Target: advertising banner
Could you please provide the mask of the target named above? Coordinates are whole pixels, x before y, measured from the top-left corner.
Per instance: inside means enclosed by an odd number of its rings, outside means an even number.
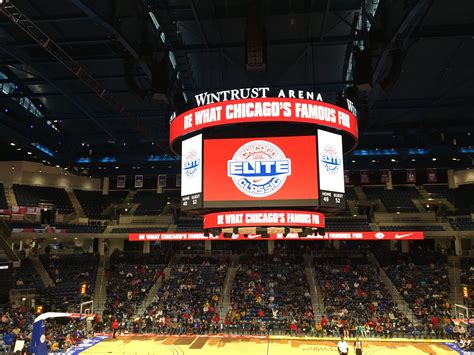
[[[158,186],[161,187],[166,187],[167,177],[167,175],[161,174],[159,175],[158,176]]]
[[[363,184],[368,184],[369,182],[369,172],[367,170],[364,170],[360,171],[360,183]]]
[[[183,210],[202,207],[202,176],[203,172],[202,167],[203,160],[202,151],[202,134],[199,134],[182,142],[181,182],[181,193],[182,201],[181,206]]]
[[[290,233],[286,235],[280,234],[271,234],[266,238],[259,235],[246,235],[238,234],[226,239],[223,234],[214,236],[212,235],[206,236],[202,233],[135,233],[129,234],[129,241],[165,241],[220,240],[229,241],[234,240],[238,241],[259,240],[298,240],[302,241],[309,240],[383,240],[424,240],[424,232],[419,231],[413,232],[391,232],[386,231],[382,232],[329,232],[324,235],[313,235],[300,238],[297,233]]]
[[[407,169],[407,183],[416,183],[416,169]]]
[[[430,183],[436,183],[437,181],[437,170],[435,169],[427,169],[427,182]]]
[[[134,183],[135,188],[143,188],[143,175],[135,175],[135,185]]]
[[[126,176],[124,175],[118,175],[117,178],[117,188],[125,188],[126,184]]]
[[[380,173],[380,182],[383,183],[387,183],[389,180],[389,171],[387,170],[381,170]]]
[[[230,207],[265,207],[316,206],[318,201],[317,161],[316,156],[316,138],[312,136],[290,137],[243,138],[231,139],[210,139],[204,141],[204,208]]]
[[[212,213],[204,215],[203,224],[203,229],[234,227],[257,226],[271,226],[275,227],[280,226],[295,226],[319,228],[324,228],[324,215],[320,213],[308,211],[295,211],[273,210],[262,210],[260,211],[237,211]]]
[[[352,113],[347,110],[328,103],[303,99],[289,98],[251,98],[242,100],[231,100],[214,103],[198,107],[188,111],[174,118],[170,124],[170,144],[180,137],[207,128],[218,126],[263,122],[275,122],[304,123],[333,128],[351,135],[356,141],[358,136],[357,119]]]

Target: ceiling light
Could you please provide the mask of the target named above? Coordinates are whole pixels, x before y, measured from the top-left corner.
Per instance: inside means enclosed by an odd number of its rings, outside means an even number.
[[[11,146],[15,146],[16,144],[12,142],[10,144]]]
[[[436,161],[438,159],[434,157],[433,156],[432,161]]]
[[[119,167],[117,166],[115,166],[115,169],[119,169]]]
[[[396,162],[396,159],[393,159],[392,157],[391,162]]]
[[[373,158],[372,163],[376,163],[376,160],[374,159]]]
[[[27,154],[29,155],[33,155],[31,154],[33,153],[28,151]]]
[[[356,163],[356,161],[354,160],[352,160],[352,163]]]
[[[20,151],[21,151],[21,148],[18,148],[15,150]]]
[[[417,160],[414,158],[412,158],[411,161],[414,162]]]

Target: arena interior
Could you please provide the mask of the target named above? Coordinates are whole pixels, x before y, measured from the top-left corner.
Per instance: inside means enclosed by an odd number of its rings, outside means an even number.
[[[172,355],[295,354],[472,354],[474,327],[474,2],[468,0],[237,0],[0,0],[0,354],[168,354]]]

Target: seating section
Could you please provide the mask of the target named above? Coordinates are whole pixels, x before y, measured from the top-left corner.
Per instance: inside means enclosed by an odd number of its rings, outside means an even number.
[[[37,207],[40,201],[50,201],[55,204],[56,208],[60,214],[69,214],[75,211],[65,190],[61,188],[20,185],[14,184],[13,187],[17,202],[19,206]]]
[[[14,288],[19,289],[35,288],[39,290],[45,287],[35,268],[32,261],[27,258],[21,261],[21,267],[13,269]]]
[[[138,216],[147,215],[157,215],[161,213],[166,204],[167,200],[165,194],[157,194],[156,191],[138,191],[134,197],[134,203],[138,203],[139,205],[134,214]]]
[[[91,299],[93,295],[97,270],[98,267],[99,257],[91,254],[64,254],[60,255],[56,254],[51,255],[47,254],[42,254],[40,259],[55,285],[54,290],[47,293],[48,303],[55,304],[60,310],[65,311],[71,310],[77,312],[80,303]],[[85,282],[87,286],[84,294],[81,294],[81,285]]]
[[[464,218],[458,218],[454,221],[451,221],[450,223],[453,229],[459,231],[470,231],[474,230],[474,221],[471,221],[469,216]]]
[[[4,187],[2,183],[0,183],[0,209],[8,209],[8,205],[5,192]]]
[[[109,191],[109,194],[103,195],[101,191],[94,191],[74,190],[74,193],[78,199],[81,206],[85,213],[88,218],[97,219],[102,218],[102,213],[110,204],[123,201],[128,194],[128,191]]]
[[[242,254],[231,292],[232,310],[227,314],[226,323],[231,324],[236,332],[255,334],[265,334],[266,330],[282,333],[290,333],[291,328],[298,332],[310,332],[313,324],[314,317],[309,290],[304,270],[303,259],[298,257],[282,254],[271,256],[263,254],[255,254],[251,256]]]
[[[391,255],[386,252],[379,256],[379,260],[390,279],[411,308],[420,323],[427,325],[432,324],[432,318],[435,317],[440,320],[450,316],[451,307],[449,299],[450,289],[450,285],[448,275],[448,269],[445,256],[437,252],[417,248],[412,250],[410,255],[406,256],[399,254],[395,252]]]
[[[187,220],[189,221],[184,221],[178,222],[177,227],[177,232],[202,232],[203,230],[203,221],[201,220],[191,221]]]
[[[114,228],[112,229],[112,233],[162,233],[167,232],[168,228],[164,227],[131,227],[127,228]]]
[[[368,199],[380,199],[388,212],[417,212],[416,206],[413,204],[412,199],[421,197],[418,191],[415,187],[411,186],[394,186],[394,190],[386,190],[384,186],[365,186],[363,188],[366,195]]]
[[[445,231],[445,229],[440,225],[390,225],[388,226],[380,226],[380,230],[383,231]]]
[[[343,334],[353,336],[357,334],[362,335],[379,336],[386,335],[386,331],[392,332],[398,327],[407,327],[409,322],[405,315],[398,310],[387,289],[379,277],[376,267],[370,264],[367,259],[362,257],[356,258],[330,257],[332,258],[318,258],[314,260],[316,278],[322,293],[323,299],[327,313],[327,317],[321,320],[321,325],[326,335],[338,336]]]
[[[56,224],[51,227],[55,227],[58,230],[60,230],[65,233],[86,233],[97,234],[102,233],[106,230],[106,226],[99,222],[91,222],[87,224]],[[10,222],[7,223],[11,229],[16,228],[21,229],[45,229],[40,224],[36,223],[11,222]]]
[[[170,277],[165,279],[151,305],[146,310],[143,316],[149,316],[156,321],[151,325],[157,333],[182,334],[204,334],[217,332],[220,319],[216,309],[226,276],[228,262],[228,258],[184,257],[174,261]]]
[[[446,198],[447,196],[448,190],[448,186],[445,184],[425,184],[427,185],[423,185],[424,189],[429,193],[430,193],[432,198]]]
[[[329,231],[371,231],[371,228],[366,218],[338,217],[334,218],[327,217],[325,220],[326,230]]]
[[[105,319],[117,319],[121,321],[129,320],[144,300],[153,285],[164,269],[168,261],[167,256],[159,251],[159,250],[152,254],[145,255],[140,252],[121,252],[117,250],[111,255],[108,273],[107,292],[107,299],[103,314]]]

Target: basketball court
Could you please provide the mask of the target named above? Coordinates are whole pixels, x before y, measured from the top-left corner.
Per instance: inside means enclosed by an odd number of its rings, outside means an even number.
[[[232,355],[249,354],[294,355],[314,353],[323,354],[337,354],[336,345],[338,339],[329,339],[273,337],[268,338],[248,337],[220,337],[198,336],[128,336],[115,339],[107,339],[81,353],[86,354],[142,354],[185,355],[189,354],[200,355]],[[412,355],[425,354],[457,354],[441,341],[409,341],[402,339],[391,339],[390,341],[380,340],[363,340],[364,354],[369,355],[379,354],[388,355],[408,354]],[[353,340],[347,341],[351,347]],[[352,348],[349,354],[354,354]]]

